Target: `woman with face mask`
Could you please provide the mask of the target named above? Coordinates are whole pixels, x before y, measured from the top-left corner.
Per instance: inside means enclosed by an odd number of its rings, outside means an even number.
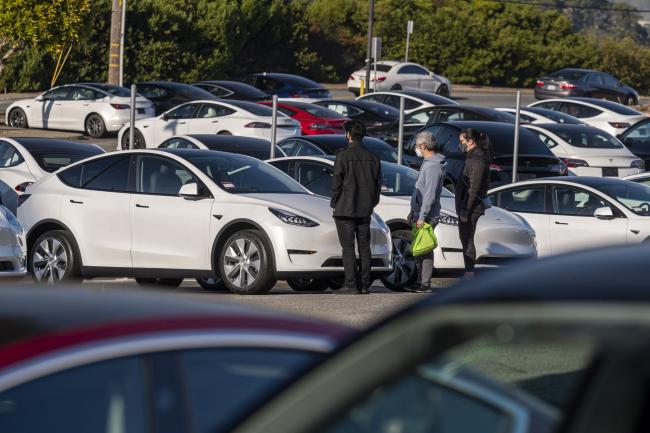
[[[441,207],[440,200],[443,184],[443,166],[445,162],[445,157],[439,153],[439,147],[432,133],[427,131],[417,134],[415,141],[415,151],[418,156],[424,158],[411,200],[411,211],[408,217],[409,224],[414,224],[420,229],[426,222],[434,227],[437,225]],[[418,273],[418,279],[415,285],[406,289],[415,292],[431,292],[431,279],[433,271],[433,260],[434,256],[433,252],[422,256],[416,256],[416,261]]]

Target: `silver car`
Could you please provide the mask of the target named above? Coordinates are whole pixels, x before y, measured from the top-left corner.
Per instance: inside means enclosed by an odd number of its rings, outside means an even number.
[[[12,213],[5,207],[0,205],[0,279],[8,277],[23,277],[26,273],[26,249],[25,234],[21,225]]]

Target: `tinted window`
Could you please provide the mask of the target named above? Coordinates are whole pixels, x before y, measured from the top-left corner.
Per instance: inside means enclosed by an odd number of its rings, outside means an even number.
[[[8,143],[0,140],[0,168],[14,167],[25,161],[22,157],[14,147]]]
[[[282,160],[284,161],[274,161],[269,163],[269,164],[283,172],[290,175],[289,170],[289,169],[291,162],[286,160]]]
[[[514,146],[514,127],[510,128],[487,131],[488,136],[494,153],[499,154],[504,154],[508,155],[512,154]],[[520,154],[545,155],[553,155],[542,141],[528,130],[524,128],[520,128],[519,143],[519,150]]]
[[[64,150],[48,149],[44,149],[32,150],[30,153],[39,166],[44,170],[49,173],[55,172],[59,169],[84,159],[104,153],[101,149],[92,146],[85,150],[77,150],[68,152]]]
[[[381,190],[382,194],[389,196],[411,196],[413,192],[419,174],[417,171],[407,167],[388,163],[382,163],[381,168],[381,173],[382,179]],[[445,196],[444,191],[442,196]]]
[[[166,195],[174,196],[179,194],[181,186],[188,183],[197,182],[192,174],[188,172],[185,168],[176,162],[166,158],[147,156],[140,156],[138,159],[138,165],[136,187],[138,192],[147,194]]]
[[[297,113],[287,108],[278,106],[278,111],[283,114],[290,117],[294,116]]]
[[[451,108],[440,108],[437,121],[442,122],[458,120],[474,120],[480,117],[473,113]]]
[[[442,153],[446,154],[453,153],[459,153],[460,152],[459,132],[454,129],[446,127],[441,127],[439,132],[436,136],[437,143],[441,146]]]
[[[535,130],[530,129],[530,132],[537,137],[550,149],[554,148],[559,144],[548,135],[542,132]]]
[[[619,202],[627,208],[638,215],[646,216],[650,215],[650,188],[641,183],[622,181],[610,181],[599,185],[595,185],[594,188]]]
[[[123,87],[114,85],[104,84],[93,84],[92,86],[105,92],[110,94],[110,95],[122,97],[130,97],[131,95],[130,89]]]
[[[198,118],[211,118],[224,116],[229,115],[235,113],[235,110],[224,106],[213,104],[202,104],[196,116]]]
[[[572,146],[583,148],[606,149],[611,149],[624,148],[621,142],[612,136],[604,132],[600,132],[596,129],[588,129],[590,130],[572,131],[555,131],[556,135],[557,135]]]
[[[632,128],[625,137],[625,144],[630,147],[632,151],[636,150],[643,151],[650,151],[650,122],[645,122],[645,121],[633,127]]]
[[[371,66],[371,71],[374,71],[375,67],[378,72],[389,72],[393,67],[393,66],[385,64],[376,64],[375,66],[374,62]],[[358,68],[359,70],[363,70],[365,71],[366,66],[364,65]]]
[[[207,87],[197,86],[206,90],[217,97],[226,97],[234,94],[234,92],[218,86],[211,86],[211,88]]]
[[[571,70],[563,69],[565,70],[561,70],[551,73],[549,76],[554,78],[558,80],[579,80],[587,73],[583,71]]]
[[[354,116],[362,113],[362,111],[354,107],[347,105],[339,103],[326,103],[322,105],[325,105],[328,109],[347,117]]]
[[[399,116],[399,110],[396,109],[388,105],[384,104],[371,104],[373,105],[366,106],[365,109],[373,114],[385,119],[397,119]]]
[[[161,87],[150,85],[138,85],[138,93],[143,96],[147,98],[153,98],[155,99],[160,98],[164,98],[170,95],[168,91]]]
[[[644,114],[633,109],[618,103],[610,101],[604,100],[598,100],[593,102],[594,104],[599,106],[603,108],[614,112],[618,114],[624,115],[639,116]]]
[[[588,118],[596,116],[602,114],[602,110],[599,110],[595,108],[575,103],[570,103],[564,102],[561,107],[561,111],[575,117],[580,118]]]
[[[297,153],[300,146],[298,140],[292,139],[288,139],[290,140],[285,140],[278,144],[278,147],[288,156],[296,156]]]
[[[395,109],[399,110],[400,104],[400,97],[395,95],[386,95],[383,103],[390,106],[395,108]],[[411,110],[419,107],[423,104],[416,101],[405,97],[405,110]]]
[[[328,109],[312,104],[308,106],[304,106],[298,107],[315,116],[323,118],[334,119],[344,119],[346,117],[333,110]]]
[[[198,104],[186,104],[174,109],[167,113],[167,118],[172,119],[183,119],[192,118],[197,108]]]
[[[331,177],[333,173],[333,168],[324,164],[313,162],[302,162],[298,164],[298,176],[297,180],[307,189],[316,194],[328,197],[331,197]]]
[[[362,100],[372,102],[380,103],[384,103],[385,96],[382,94],[372,94],[363,97]]]
[[[124,358],[75,368],[34,380],[6,391],[0,394],[0,424],[4,432],[37,433],[52,431],[62,431],[78,433],[139,433],[151,431],[149,427],[147,398],[143,378],[143,366],[138,358]]]
[[[606,74],[602,74],[602,79],[605,85],[612,87],[618,87],[620,82],[610,75]]]
[[[528,110],[534,113],[547,118],[557,123],[576,124],[582,124],[584,123],[575,117],[559,111],[551,110],[537,106],[535,107],[528,107]]]
[[[195,144],[187,140],[182,138],[174,137],[163,142],[158,148],[167,148],[188,149],[194,149],[199,148]]]
[[[557,213],[562,215],[585,216],[593,216],[597,208],[609,206],[597,196],[581,189],[571,187],[559,186],[554,187],[554,202]]]
[[[437,110],[434,108],[428,108],[430,109],[425,109],[405,116],[404,121],[405,124],[427,124],[435,120],[435,114]]]
[[[265,92],[271,92],[280,89],[284,87],[283,83],[268,77],[262,77],[258,77],[257,81],[255,85],[257,88]]]
[[[418,66],[414,65],[406,65],[399,69],[398,74],[408,74],[425,75],[429,75],[427,71],[424,69]]]
[[[315,145],[311,143],[303,141],[300,141],[300,147],[296,155],[299,156],[320,156],[325,155],[325,152]]]
[[[602,85],[604,84],[600,74],[591,74],[587,79],[587,81],[589,84],[596,85]]]
[[[511,189],[503,191],[491,196],[492,203],[499,207],[509,211],[527,213],[545,213],[545,190],[544,186],[537,186],[533,187],[524,187]]]
[[[71,87],[60,87],[51,90],[47,92],[42,97],[47,100],[64,100],[69,99],[69,95],[72,89]]]
[[[104,98],[104,95],[94,90],[88,88],[80,87],[75,87],[71,94],[71,98],[69,99],[76,100],[93,100],[100,99]]]
[[[130,163],[130,158],[123,156],[117,156],[115,157],[109,157],[91,161],[81,165],[80,187],[82,188],[105,191],[125,192],[128,191],[128,179]],[[76,185],[70,183],[71,187]],[[67,179],[64,175],[63,179]]]

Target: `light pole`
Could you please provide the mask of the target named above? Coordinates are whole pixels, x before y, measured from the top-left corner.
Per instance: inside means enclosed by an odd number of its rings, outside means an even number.
[[[413,33],[413,27],[414,25],[412,20],[408,20],[407,23],[407,36],[406,40],[405,57],[405,62],[408,62],[409,47],[410,37],[411,33]]]
[[[367,57],[366,72],[365,89],[365,93],[369,93],[370,87],[370,78],[372,47],[373,24],[374,18],[374,0],[369,0],[369,11],[367,45]]]
[[[123,86],[124,64],[124,48],[125,30],[126,12],[127,4],[127,0],[121,0],[121,17],[120,40],[119,65],[119,86]]]

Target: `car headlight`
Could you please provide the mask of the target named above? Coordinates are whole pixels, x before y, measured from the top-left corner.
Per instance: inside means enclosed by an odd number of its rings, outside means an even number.
[[[439,223],[444,224],[455,226],[459,225],[458,224],[458,218],[452,216],[447,214],[440,214],[439,219]]]
[[[298,215],[288,211],[276,208],[269,208],[270,212],[283,222],[287,224],[305,227],[315,227],[320,225],[316,222],[303,216]]]

